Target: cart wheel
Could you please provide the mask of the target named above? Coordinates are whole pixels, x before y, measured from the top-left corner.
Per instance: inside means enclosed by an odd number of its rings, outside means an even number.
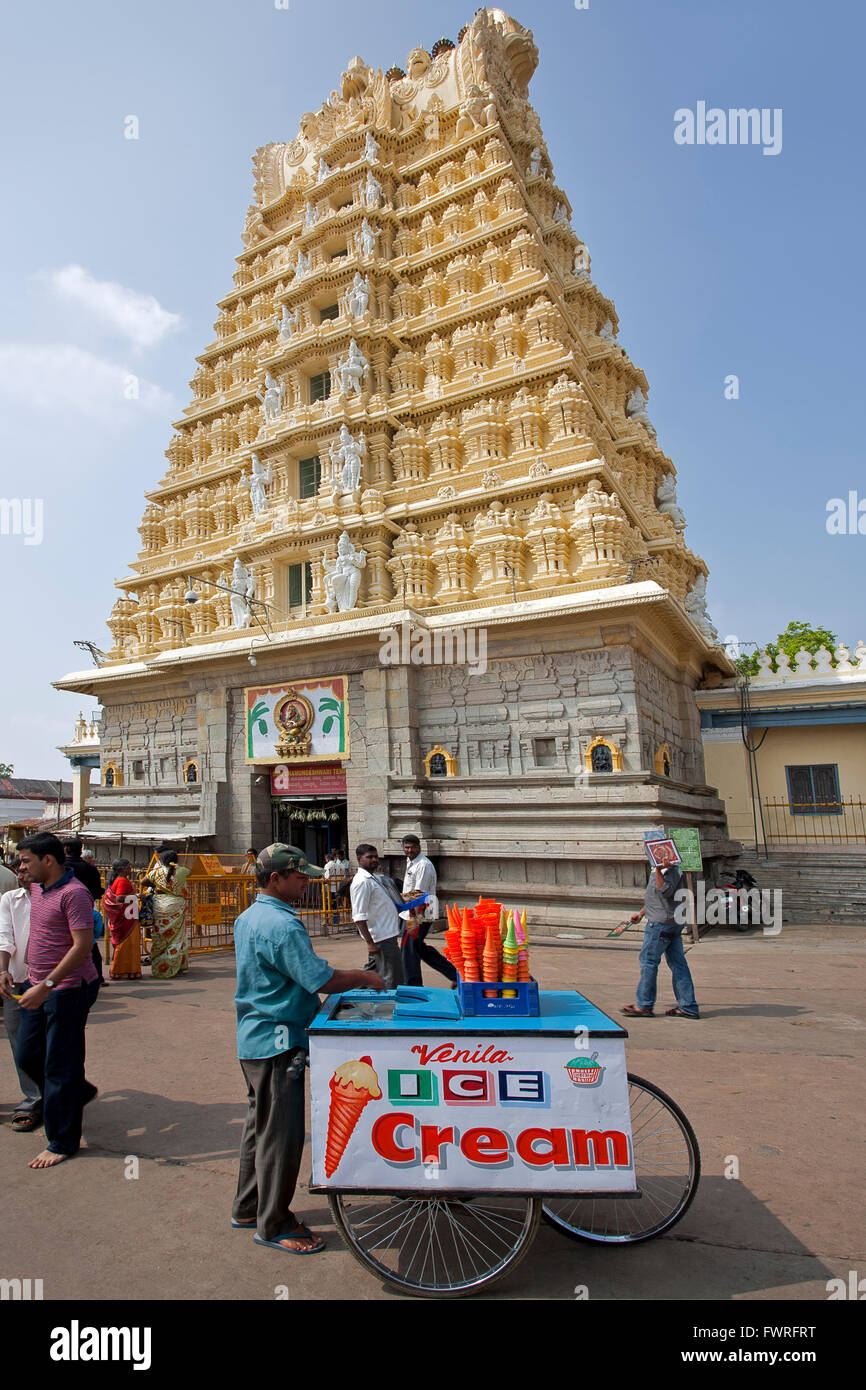
[[[664,1233],[680,1220],[693,1200],[700,1177],[700,1154],[694,1131],[680,1107],[656,1085],[628,1073],[634,1161],[637,1184],[643,1196],[636,1198],[589,1198],[570,1196],[544,1199],[543,1214],[545,1220],[570,1237],[592,1243],[620,1244],[641,1242]]]
[[[472,1196],[437,1198],[347,1193],[329,1195],[331,1210],[352,1254],[360,1263],[401,1290],[426,1298],[453,1298],[485,1289],[516,1267],[525,1254],[537,1230],[541,1213],[541,1201],[515,1194],[480,1193]]]

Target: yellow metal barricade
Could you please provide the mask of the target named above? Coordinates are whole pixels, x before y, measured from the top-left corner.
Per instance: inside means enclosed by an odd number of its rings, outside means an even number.
[[[188,900],[187,931],[191,954],[234,948],[233,929],[235,920],[254,900],[257,890],[253,862],[248,855],[212,854],[178,854],[178,863],[191,869],[185,885]]]
[[[187,935],[191,955],[234,948],[233,931],[235,919],[254,901],[258,889],[253,861],[248,855],[178,853],[178,864],[191,868],[185,886],[188,901],[187,918]],[[338,891],[351,880],[326,880],[310,879],[303,900],[291,905],[311,936],[331,935],[354,930],[348,896]],[[144,879],[157,862],[155,855],[146,871],[136,876],[139,880],[136,885],[141,892]],[[146,951],[149,943],[146,937],[143,944]]]

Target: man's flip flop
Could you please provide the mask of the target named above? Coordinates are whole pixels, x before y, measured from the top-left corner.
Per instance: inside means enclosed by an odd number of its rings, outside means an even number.
[[[230,1223],[231,1227],[234,1229],[255,1229],[257,1225],[257,1221],[255,1218],[248,1221],[239,1221],[232,1217]]]
[[[676,1016],[695,1020],[700,1018],[700,1015],[687,1013],[677,1007],[666,1009],[666,1016]]]
[[[301,1225],[296,1230],[283,1233],[274,1240],[270,1241],[263,1240],[256,1233],[253,1237],[254,1243],[264,1246],[268,1246],[293,1255],[308,1255],[320,1252],[326,1248],[320,1237],[315,1237],[308,1227]],[[293,1250],[279,1243],[287,1239],[313,1239],[320,1242],[311,1248],[303,1250]]]
[[[654,1017],[654,1012],[651,1010],[641,1010],[632,1005],[628,1005],[621,1008],[621,1013],[630,1017]]]

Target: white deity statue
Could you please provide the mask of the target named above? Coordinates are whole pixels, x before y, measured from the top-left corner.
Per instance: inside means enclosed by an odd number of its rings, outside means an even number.
[[[268,507],[266,487],[272,480],[272,474],[270,462],[266,466],[262,464],[257,453],[253,452],[251,460],[251,476],[244,473],[241,479],[241,486],[249,490],[254,518],[258,518]]]
[[[360,271],[356,271],[352,284],[346,295],[346,303],[349,314],[353,317],[359,318],[366,314],[369,306],[370,294],[370,283],[368,278],[362,275]]]
[[[305,253],[298,248],[295,266],[295,280],[301,280],[310,272],[310,257],[309,253]]]
[[[686,519],[677,502],[677,490],[675,477],[672,472],[668,472],[663,477],[658,486],[656,494],[656,502],[658,510],[664,514],[670,516],[676,529],[681,530],[686,526]]]
[[[339,486],[342,495],[352,493],[360,487],[362,462],[366,455],[367,449],[365,436],[362,431],[357,441],[344,423],[340,431],[339,441],[333,440],[329,450],[332,468],[332,480],[334,487]]]
[[[553,221],[562,224],[568,224],[569,220],[569,216],[567,207],[564,202],[559,202],[556,207],[553,216]]]
[[[255,586],[253,578],[243,564],[239,556],[235,560],[230,583],[226,586],[231,590],[231,606],[233,627],[244,628],[249,625],[251,614],[249,603],[254,594]]]
[[[338,390],[344,394],[362,393],[365,374],[370,366],[357,344],[354,338],[351,338],[347,357],[337,365],[333,374],[336,380]]]
[[[294,331],[297,329],[299,321],[299,314],[298,310],[290,311],[284,303],[281,309],[281,315],[277,316],[276,320],[279,325],[279,342],[285,342],[290,340]]]
[[[607,318],[599,331],[600,338],[611,343],[615,343],[615,335],[612,320]]]
[[[363,201],[369,206],[378,207],[382,196],[382,186],[369,169],[362,188]]]
[[[338,539],[336,559],[332,562],[323,561],[324,582],[326,597],[326,608],[329,613],[352,611],[356,605],[361,576],[361,569],[366,565],[366,551],[355,549],[345,530]]]
[[[380,148],[371,131],[367,131],[365,139],[365,144],[364,157],[368,162],[373,163],[378,162]]]
[[[541,172],[542,151],[537,145],[530,153],[529,172],[531,176],[538,176]]]
[[[318,220],[318,211],[315,205],[307,201],[305,207],[303,226],[305,230],[310,230],[315,226]]]
[[[631,392],[626,405],[626,415],[629,419],[641,421],[651,433],[656,434],[647,412],[647,398],[642,389],[636,388]]]
[[[332,171],[324,159],[320,157],[318,161],[316,177],[316,182],[321,183],[329,176]]]
[[[358,251],[361,256],[372,256],[375,251],[376,241],[380,234],[380,230],[372,228],[366,218],[364,218],[360,229],[357,234],[357,243]]]
[[[590,257],[586,247],[582,245],[575,251],[573,266],[573,274],[579,278],[588,278],[590,273]]]
[[[684,605],[686,612],[702,634],[710,641],[717,642],[718,634],[709,617],[706,604],[706,578],[703,574],[699,574],[685,599]]]
[[[278,381],[266,370],[265,375],[265,390],[257,392],[257,397],[261,401],[265,424],[273,422],[283,410],[284,396],[284,384]]]

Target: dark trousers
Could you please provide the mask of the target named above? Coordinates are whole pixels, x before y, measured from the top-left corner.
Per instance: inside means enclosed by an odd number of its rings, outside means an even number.
[[[456,969],[449,961],[434,948],[426,943],[425,939],[432,923],[422,921],[414,938],[405,931],[402,949],[402,958],[406,985],[421,986],[423,982],[421,968],[422,961],[454,983],[458,977]]]
[[[238,1185],[231,1213],[235,1220],[257,1219],[257,1233],[261,1239],[274,1240],[290,1231],[296,1224],[291,1218],[291,1204],[295,1192],[305,1137],[304,1073],[295,1078],[288,1075],[294,1048],[273,1057],[253,1060],[239,1059],[248,1088],[248,1111],[241,1139]]]
[[[55,988],[39,1008],[20,1011],[16,1056],[17,1065],[41,1088],[43,1099],[43,1122],[49,1151],[72,1156],[80,1149],[83,1107],[97,1092],[85,1078],[85,1031],[88,1014],[98,992],[98,981],[64,989]]]

